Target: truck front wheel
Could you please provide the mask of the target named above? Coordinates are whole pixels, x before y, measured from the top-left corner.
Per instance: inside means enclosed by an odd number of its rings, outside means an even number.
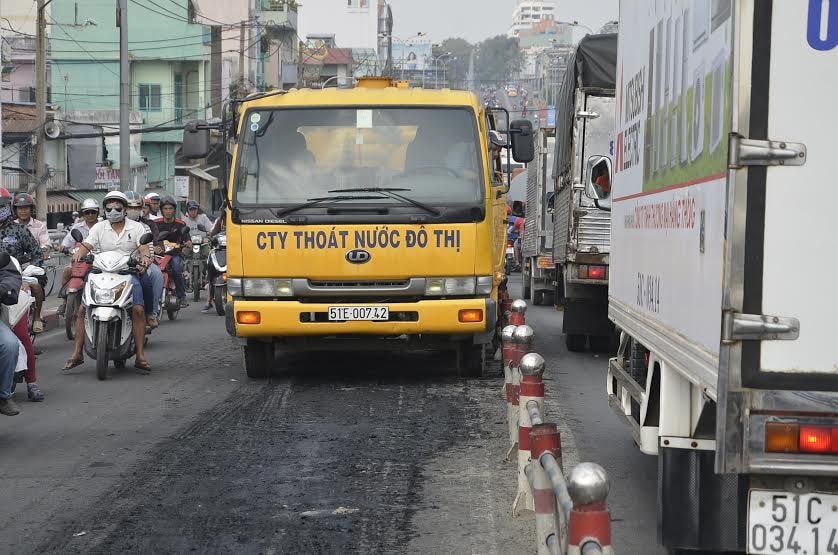
[[[458,376],[462,378],[480,378],[485,374],[487,365],[486,345],[481,344],[461,343],[457,349],[457,366]]]
[[[248,340],[245,346],[242,347],[243,351],[243,363],[247,376],[252,379],[263,379],[269,376],[274,360],[274,345],[270,342],[264,342],[252,340]]]

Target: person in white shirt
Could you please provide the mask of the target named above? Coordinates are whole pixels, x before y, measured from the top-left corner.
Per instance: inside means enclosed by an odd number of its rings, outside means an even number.
[[[51,244],[46,223],[32,217],[34,208],[34,198],[26,193],[19,193],[14,197],[13,208],[17,218],[15,222],[25,226],[40,244],[44,260],[49,258]],[[41,318],[41,311],[45,298],[44,289],[47,283],[47,275],[37,276],[38,284],[31,284],[31,290],[35,299],[34,317],[32,331],[37,334],[44,332],[44,324]]]
[[[99,206],[97,201],[91,198],[83,200],[81,208],[83,219],[72,226],[63,239],[61,245],[61,251],[72,255],[72,250],[77,246],[77,242],[73,238],[71,234],[72,230],[77,229],[81,232],[83,238],[87,237],[91,228],[99,221]],[[62,285],[58,295],[59,298],[66,299],[66,284],[70,280],[72,267],[71,265],[67,265],[63,270],[62,277]],[[59,310],[60,315],[64,313],[63,306]]]
[[[146,227],[139,222],[127,218],[128,200],[123,192],[113,191],[106,195],[103,204],[106,219],[94,225],[88,236],[73,255],[73,260],[78,261],[92,251],[109,252],[113,251],[128,255],[138,250],[145,266],[151,263],[148,245],[140,245],[141,236],[146,232]],[[146,375],[151,371],[151,367],[145,357],[144,350],[145,328],[146,324],[143,287],[150,287],[146,271],[142,275],[132,274],[133,292],[132,322],[136,353],[134,367]],[[84,363],[83,350],[85,337],[84,326],[84,311],[81,307],[77,315],[77,330],[73,353],[64,366],[65,371]]]
[[[184,223],[189,227],[190,235],[200,235],[204,238],[213,227],[213,223],[205,213],[199,213],[200,209],[200,205],[195,200],[189,200],[186,205],[186,213],[183,218]],[[198,230],[198,225],[202,225],[204,227],[204,231]]]

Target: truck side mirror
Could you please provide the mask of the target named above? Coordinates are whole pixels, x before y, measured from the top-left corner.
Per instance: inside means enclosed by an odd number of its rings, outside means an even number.
[[[586,165],[586,174],[588,177],[585,189],[585,195],[593,200],[603,200],[608,199],[611,195],[612,171],[612,165],[609,157],[596,155],[589,158]]]
[[[521,163],[529,163],[535,158],[534,139],[532,123],[529,120],[521,119],[512,121],[509,128],[511,141],[512,156],[515,161]]]
[[[186,122],[184,129],[182,148],[182,155],[187,158],[197,159],[198,158],[204,158],[209,154],[210,148],[210,132],[206,125],[205,121],[195,121]]]

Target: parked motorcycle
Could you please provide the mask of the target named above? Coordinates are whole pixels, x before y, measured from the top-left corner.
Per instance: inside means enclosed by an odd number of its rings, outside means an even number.
[[[109,362],[114,361],[115,368],[124,368],[128,359],[135,355],[135,345],[132,331],[133,287],[131,274],[136,272],[136,262],[132,256],[112,251],[96,254],[92,261],[92,271],[85,286],[82,301],[83,305],[86,309],[85,320],[85,350],[90,357],[96,359],[97,378],[101,380],[107,379]],[[145,233],[140,239],[140,245],[146,245],[153,241],[152,233]],[[79,230],[72,230],[73,238],[79,242],[83,241]]]
[[[209,264],[212,268],[214,277],[213,281],[210,285],[211,289],[210,291],[217,314],[222,316],[225,315],[225,308],[227,288],[227,276],[226,233],[222,233],[215,236],[211,241],[211,250],[209,256]]]
[[[155,256],[156,262],[163,274],[164,282],[163,293],[161,296],[161,310],[165,310],[169,320],[176,320],[180,309],[180,300],[178,299],[171,261],[175,252],[182,248],[176,243],[168,241],[163,241],[164,254]]]
[[[76,327],[76,314],[81,303],[85,282],[85,278],[90,270],[92,257],[88,256],[76,262],[72,262],[70,278],[65,286],[65,309],[64,314],[66,335],[68,339],[72,341],[75,339]]]

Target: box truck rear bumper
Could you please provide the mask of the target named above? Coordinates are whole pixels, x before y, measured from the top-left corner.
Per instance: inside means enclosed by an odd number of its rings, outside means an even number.
[[[563,321],[563,334],[579,334],[599,336],[606,336],[612,334],[614,329],[613,323],[608,319],[608,309],[607,286],[597,285],[575,286],[574,291],[584,290],[585,296],[566,297],[563,301],[564,306]]]

